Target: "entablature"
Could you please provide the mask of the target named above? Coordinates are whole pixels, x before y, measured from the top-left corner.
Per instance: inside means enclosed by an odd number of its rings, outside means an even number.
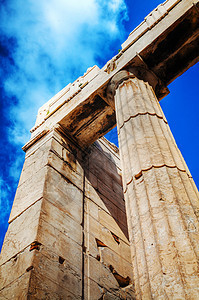
[[[112,78],[117,72],[131,68],[140,70],[141,74],[147,72],[151,74],[153,87],[157,97],[160,100],[169,93],[167,85],[198,61],[199,55],[198,49],[199,39],[199,19],[198,15],[199,7],[199,0],[167,0],[150,13],[140,25],[130,34],[128,39],[123,43],[121,51],[114,57],[101,69],[96,66],[90,69],[73,83],[68,85],[60,92],[40,108],[36,123],[31,132],[33,138],[45,130],[49,130],[57,124],[60,124],[68,134],[72,136],[82,147],[86,147],[97,139],[105,134],[116,125],[115,110],[109,104],[106,94],[106,90],[109,83]]]

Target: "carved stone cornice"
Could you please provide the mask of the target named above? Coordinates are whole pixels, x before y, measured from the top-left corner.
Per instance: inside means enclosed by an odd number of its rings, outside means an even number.
[[[22,148],[23,151],[25,152],[37,142],[42,138],[48,133],[49,133],[50,130],[49,129],[45,129],[43,130],[29,140]]]

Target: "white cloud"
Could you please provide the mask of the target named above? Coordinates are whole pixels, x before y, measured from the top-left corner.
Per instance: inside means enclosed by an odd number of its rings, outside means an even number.
[[[96,58],[108,56],[108,60],[111,54],[110,49],[117,39],[122,41],[123,31],[122,20],[128,17],[124,0],[86,0],[82,1],[76,0],[44,0],[40,1],[30,0],[25,1],[21,0],[16,1],[10,0],[1,9],[1,13],[2,17],[1,22],[3,31],[9,39],[11,37],[16,40],[16,44],[13,48],[12,55],[15,64],[10,75],[4,83],[4,88],[8,96],[14,96],[18,102],[10,106],[8,113],[9,118],[13,120],[12,131],[16,136],[13,142],[26,143],[27,134],[22,134],[20,139],[18,132],[28,130],[33,126],[38,108],[68,83],[76,79],[76,77],[84,73],[88,67],[92,66],[97,63]]]

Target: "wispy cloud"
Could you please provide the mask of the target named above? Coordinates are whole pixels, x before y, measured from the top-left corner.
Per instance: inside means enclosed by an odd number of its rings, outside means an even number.
[[[15,97],[16,101],[13,106],[10,102],[9,117],[14,120],[12,130],[14,130],[16,139],[15,142],[23,143],[27,140],[27,136],[23,131],[30,129],[34,121],[38,107],[48,100],[53,94],[63,88],[67,83],[76,79],[76,77],[85,72],[87,68],[95,64],[99,64],[103,62],[103,57],[111,57],[113,45],[122,43],[123,35],[123,28],[122,24],[123,20],[127,19],[127,13],[125,4],[123,0],[113,0],[109,1],[99,0],[87,0],[83,1],[75,0],[71,1],[61,0],[44,0],[39,2],[31,0],[19,0],[17,1],[11,0],[4,3],[1,9],[1,19],[3,34],[13,43],[10,55],[13,63],[9,67],[11,72],[4,82],[4,89],[9,97]],[[23,128],[22,135],[16,132]]]

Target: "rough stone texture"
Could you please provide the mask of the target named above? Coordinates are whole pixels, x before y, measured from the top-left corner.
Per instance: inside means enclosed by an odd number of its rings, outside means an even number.
[[[199,225],[197,218],[199,206],[198,195],[190,174],[170,131],[168,124],[151,87],[148,83],[138,79],[127,71],[123,71],[113,78],[115,88],[115,102],[117,118],[121,161],[122,165],[124,194],[126,202],[128,223],[135,283],[136,299],[198,299],[199,295],[198,256],[199,241],[198,237]],[[124,81],[120,80],[123,76]]]
[[[122,189],[120,163],[116,147],[104,139],[96,143],[84,152],[68,140],[68,138],[55,129],[41,138],[38,142],[28,149],[23,169],[10,218],[10,225],[2,248],[0,270],[0,299],[100,299],[132,299],[134,294],[132,276],[133,278],[127,229],[125,206]],[[124,285],[117,281],[116,276],[125,281]],[[104,243],[105,247],[98,246],[99,241]]]

